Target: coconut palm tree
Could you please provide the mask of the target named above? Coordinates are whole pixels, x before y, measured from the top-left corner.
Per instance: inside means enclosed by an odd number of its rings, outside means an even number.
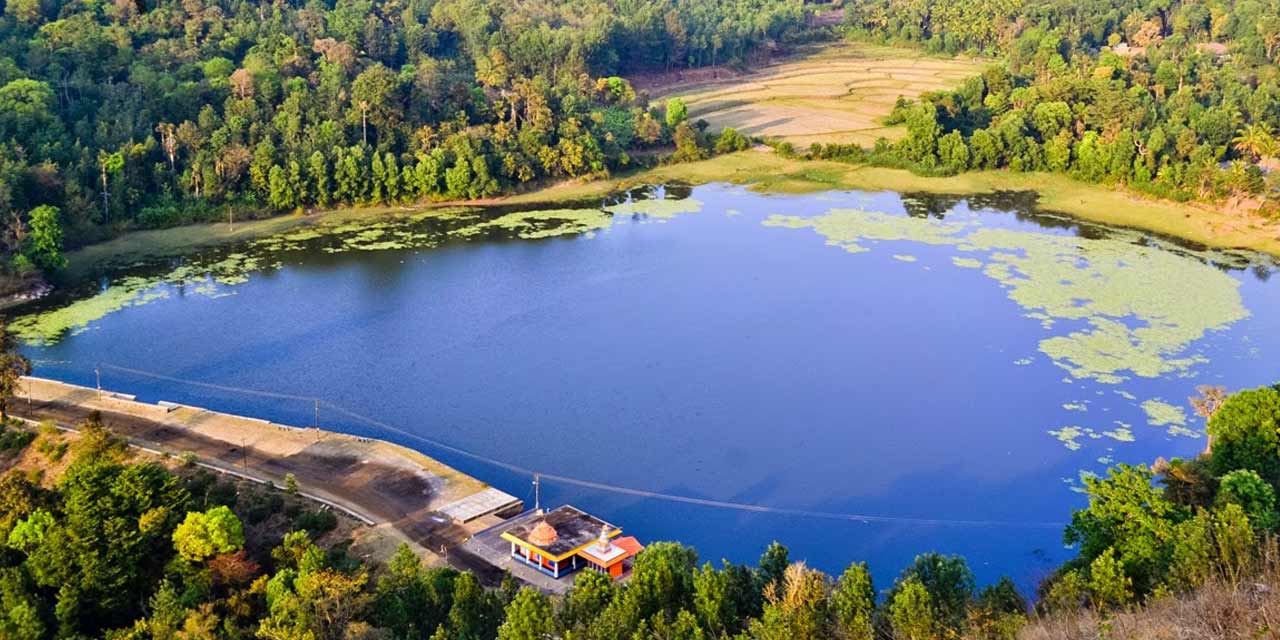
[[[1242,128],[1232,142],[1233,148],[1239,153],[1256,162],[1263,157],[1276,153],[1277,147],[1276,139],[1269,126],[1264,123],[1254,123]]]

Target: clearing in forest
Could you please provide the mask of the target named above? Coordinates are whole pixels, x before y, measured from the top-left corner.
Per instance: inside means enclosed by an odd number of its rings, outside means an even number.
[[[744,134],[783,139],[803,149],[815,142],[857,143],[869,147],[880,137],[896,139],[904,129],[883,124],[898,97],[914,98],[926,92],[957,87],[965,79],[979,73],[985,63],[982,59],[933,57],[915,50],[860,44],[843,44],[819,49],[809,54],[791,57],[744,76],[724,69],[715,75],[722,79],[705,80],[707,74],[698,74],[701,82],[679,83],[650,89],[655,99],[681,96],[688,106],[690,118],[707,120],[713,131],[732,126]]]

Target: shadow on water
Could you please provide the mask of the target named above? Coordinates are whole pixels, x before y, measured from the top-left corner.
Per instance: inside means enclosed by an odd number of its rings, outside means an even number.
[[[1259,281],[1267,281],[1280,264],[1275,257],[1245,249],[1214,249],[1206,245],[1170,235],[1129,227],[1086,221],[1068,214],[1039,207],[1039,193],[1033,191],[996,191],[976,194],[943,194],[919,192],[903,192],[900,197],[908,216],[942,220],[963,205],[969,209],[1010,213],[1020,222],[1032,223],[1047,230],[1068,231],[1078,237],[1097,240],[1124,237],[1139,246],[1162,248],[1205,263],[1227,272],[1249,270]]]

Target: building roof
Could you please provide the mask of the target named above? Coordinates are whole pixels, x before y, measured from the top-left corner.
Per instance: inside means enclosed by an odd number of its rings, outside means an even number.
[[[616,527],[569,505],[565,505],[551,511],[534,521],[516,525],[505,531],[501,537],[510,541],[533,549],[553,560],[560,560],[573,554],[585,546],[596,542],[602,529],[606,530],[610,537],[618,535],[621,531]],[[549,535],[549,529],[554,531],[554,537]]]
[[[622,537],[609,541],[607,549],[598,542],[581,549],[578,553],[586,559],[599,565],[607,567],[637,555],[644,548],[635,537]]]

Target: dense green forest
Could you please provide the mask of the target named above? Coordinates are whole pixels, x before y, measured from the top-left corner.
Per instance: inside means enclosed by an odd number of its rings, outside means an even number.
[[[634,164],[636,152],[681,138],[696,145],[703,133],[638,95],[618,74],[749,60],[804,35],[805,10],[800,0],[600,0],[507,2],[500,0],[320,0],[284,2],[229,0],[6,0],[0,20],[0,239],[11,274],[59,268],[63,242],[84,243],[128,227],[152,227],[307,207],[483,197],[540,179],[600,175]]]
[[[1086,181],[1122,185],[1157,196],[1183,200],[1227,201],[1241,209],[1276,213],[1275,180],[1265,169],[1280,168],[1275,132],[1280,125],[1280,10],[1275,1],[1231,0],[1139,2],[1135,0],[1034,0],[1022,3],[993,0],[961,0],[943,3],[887,0],[856,0],[846,5],[845,26],[852,34],[889,42],[910,42],[940,53],[977,52],[998,56],[999,62],[955,91],[927,95],[915,102],[901,101],[892,119],[907,125],[910,135],[892,147],[884,143],[869,157],[931,173],[952,173],[973,169],[1041,170],[1066,173]],[[823,146],[813,150],[818,157],[866,159],[869,154],[857,149]]]

